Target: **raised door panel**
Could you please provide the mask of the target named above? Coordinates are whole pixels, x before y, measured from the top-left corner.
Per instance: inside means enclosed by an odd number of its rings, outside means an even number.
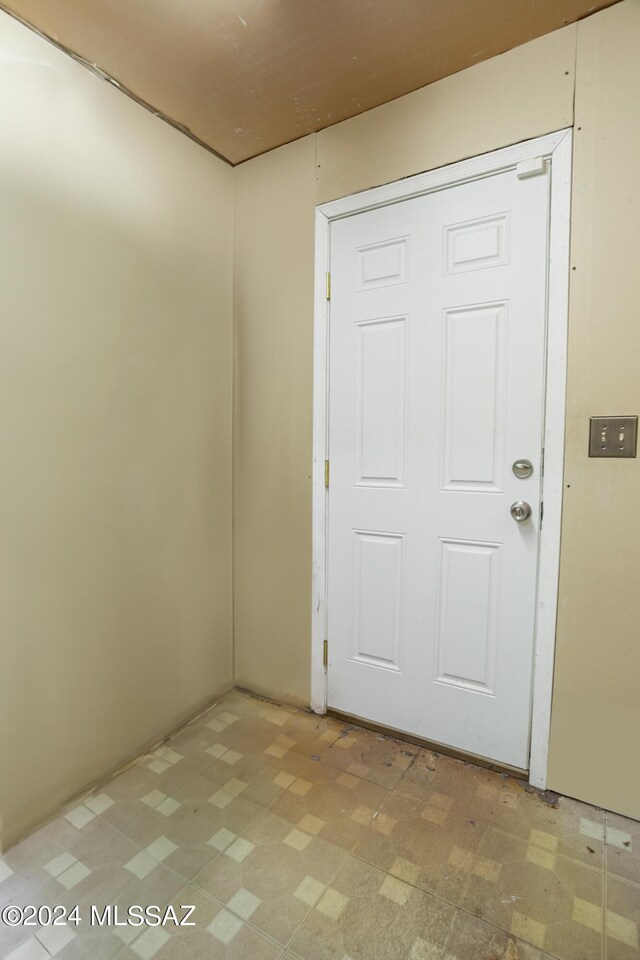
[[[406,427],[405,423],[407,347],[407,321],[405,317],[360,321],[356,326],[355,393],[356,397],[354,442],[355,484],[361,486],[385,486],[400,487],[404,485]]]
[[[443,311],[444,345],[443,409],[444,413],[443,489],[477,492],[501,492],[503,487],[507,314],[507,303],[470,306]]]
[[[509,215],[505,213],[500,215],[483,218],[445,227],[443,241],[445,275],[499,266],[508,263],[509,245]]]
[[[373,289],[406,282],[408,278],[408,238],[403,238],[386,240],[357,248],[356,253],[356,290],[361,291]]]
[[[400,670],[400,659],[402,632],[404,552],[404,535],[354,531],[353,653],[352,660],[396,671]]]
[[[499,617],[501,550],[501,544],[444,539],[440,541],[438,608],[436,646],[436,681],[475,693],[495,695]]]

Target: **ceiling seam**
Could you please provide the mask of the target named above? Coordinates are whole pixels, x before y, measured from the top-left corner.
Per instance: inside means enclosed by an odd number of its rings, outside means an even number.
[[[102,69],[96,64],[84,58],[70,48],[44,33],[28,21],[0,2],[0,10],[55,47],[86,69],[99,79],[105,81],[144,109],[188,138],[214,156],[232,168],[237,165],[228,159],[202,140],[185,125],[175,120],[136,94],[132,90]]]

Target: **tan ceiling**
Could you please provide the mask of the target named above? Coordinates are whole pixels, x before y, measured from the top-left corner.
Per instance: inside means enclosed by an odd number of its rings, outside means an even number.
[[[604,8],[618,0],[5,0],[0,5],[99,68],[148,105],[174,121],[233,164],[367,110]]]

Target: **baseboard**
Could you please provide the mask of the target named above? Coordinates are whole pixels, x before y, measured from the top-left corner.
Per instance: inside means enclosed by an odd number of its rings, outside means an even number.
[[[234,689],[241,693],[266,702],[281,706],[290,707],[306,711],[310,711],[309,701],[304,699],[284,694],[271,694],[254,687],[250,687],[236,684]]]

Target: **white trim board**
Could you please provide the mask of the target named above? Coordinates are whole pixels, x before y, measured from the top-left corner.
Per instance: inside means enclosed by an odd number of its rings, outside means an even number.
[[[529,781],[542,790],[546,785],[555,646],[563,477],[569,267],[572,131],[567,129],[330,202],[316,208],[316,222],[314,322],[313,491],[312,656],[311,705],[315,713],[327,712],[327,675],[322,661],[327,619],[326,575],[327,553],[327,496],[324,465],[328,448],[328,323],[330,303],[326,298],[326,276],[329,264],[331,221],[514,168],[519,162],[543,156],[551,162],[550,230],[547,310],[547,347],[544,446],[545,453],[543,482],[544,520],[540,537],[535,625]]]

